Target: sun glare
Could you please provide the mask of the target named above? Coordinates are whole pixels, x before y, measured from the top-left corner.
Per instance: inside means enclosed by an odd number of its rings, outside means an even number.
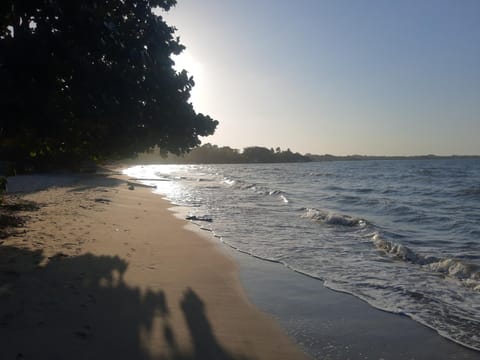
[[[193,105],[199,105],[200,98],[199,96],[200,92],[199,89],[202,85],[204,77],[205,70],[203,64],[196,60],[188,50],[184,50],[181,54],[177,56],[173,56],[172,59],[175,62],[174,69],[179,72],[185,69],[191,77],[192,76],[195,82],[195,85],[192,90],[190,99]]]
[[[198,80],[201,76],[203,72],[203,65],[199,62],[185,49],[180,55],[174,56],[172,58],[175,63],[174,67],[176,71],[181,72],[179,71],[185,70],[192,76],[193,76],[195,80]]]

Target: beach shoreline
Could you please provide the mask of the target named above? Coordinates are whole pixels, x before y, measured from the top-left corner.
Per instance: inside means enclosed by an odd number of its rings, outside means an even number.
[[[381,311],[353,296],[328,289],[320,281],[295,272],[280,264],[264,261],[236,251],[191,222],[185,221],[185,209],[173,205],[147,188],[139,187],[129,190],[126,176],[67,175],[19,177],[11,182],[10,192],[22,191],[21,198],[39,203],[40,210],[26,214],[30,219],[24,232],[5,240],[0,246],[2,286],[0,294],[1,316],[0,334],[7,345],[0,349],[1,358],[88,358],[107,357],[149,359],[300,359],[309,357],[323,359],[477,359],[479,354],[450,341],[407,317]]]
[[[23,229],[16,229],[16,234],[5,239],[0,246],[2,286],[0,296],[0,335],[2,339],[0,359],[56,358],[83,359],[105,358],[130,359],[298,359],[307,358],[284,333],[276,322],[249,302],[240,285],[236,263],[219,251],[219,246],[184,228],[186,221],[175,218],[169,209],[172,205],[141,186],[129,191],[124,176],[63,176],[61,182],[53,176],[40,179],[36,177],[11,179],[9,186],[11,193],[15,188],[26,191],[19,198],[38,203],[41,208],[21,215],[30,217]],[[44,181],[46,188],[42,189],[38,181]]]
[[[476,359],[480,356],[479,352],[440,335],[436,331],[404,314],[398,314],[376,308],[366,301],[348,293],[328,288],[321,279],[304,274],[277,262],[263,259],[237,249],[212,231],[200,221],[193,220],[187,225],[188,229],[197,233],[209,241],[222,244],[219,250],[235,260],[239,268],[241,283],[250,301],[261,310],[274,317],[291,338],[311,357],[317,359],[453,359]],[[184,219],[190,212],[189,207],[174,205],[170,209],[178,219]]]
[[[383,359],[395,360],[414,359],[442,360],[455,359],[474,360],[480,358],[480,353],[439,335],[436,331],[425,326],[405,315],[392,313],[375,308],[365,301],[347,293],[334,290],[325,286],[321,280],[295,271],[279,263],[265,260],[237,250],[225,243],[219,248],[225,255],[234,259],[237,263],[241,284],[250,302],[259,309],[275,319],[300,348],[313,359]],[[202,229],[200,225],[191,223],[187,228],[214,243],[219,241],[210,231]],[[175,212],[179,218],[187,212],[173,206],[170,210]]]

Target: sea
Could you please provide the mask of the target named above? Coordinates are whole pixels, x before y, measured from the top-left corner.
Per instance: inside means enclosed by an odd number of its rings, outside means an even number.
[[[472,349],[480,350],[480,159],[453,159],[335,161],[283,164],[180,165],[148,165],[131,167],[124,172],[131,177],[157,187],[155,191],[174,203],[187,209],[189,219],[230,247],[263,260],[277,262],[292,270],[317,279],[329,288],[354,295],[378,309],[408,316],[418,322],[435,330],[442,336]]]

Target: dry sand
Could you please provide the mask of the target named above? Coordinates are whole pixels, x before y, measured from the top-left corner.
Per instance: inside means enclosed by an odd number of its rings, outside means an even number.
[[[169,203],[144,188],[128,190],[124,180],[112,177],[87,176],[74,179],[68,177],[63,186],[55,186],[22,195],[23,199],[40,203],[40,210],[23,213],[31,218],[17,235],[4,239],[0,247],[0,359],[305,359],[304,355],[283,332],[275,322],[249,302],[239,284],[237,268],[234,262],[218,249],[218,245],[186,229],[185,221],[175,218],[168,209]],[[46,181],[32,176],[24,185],[34,190],[37,181]],[[52,185],[60,182],[50,178]]]

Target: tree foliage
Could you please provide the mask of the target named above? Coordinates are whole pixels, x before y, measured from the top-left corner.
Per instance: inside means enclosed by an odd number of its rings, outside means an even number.
[[[184,156],[175,156],[169,155],[166,159],[161,159],[157,156],[150,154],[141,154],[137,162],[140,163],[182,163],[195,164],[200,163],[223,164],[246,163],[279,163],[302,162],[307,162],[311,161],[310,157],[293,152],[289,149],[282,151],[279,147],[275,150],[257,146],[244,148],[242,152],[227,146],[223,147],[207,143],[194,149]]]
[[[129,156],[156,147],[177,154],[185,152],[200,144],[199,137],[213,134],[218,122],[205,115],[195,112],[189,100],[193,79],[184,71],[178,72],[173,69],[172,55],[179,54],[184,48],[175,35],[175,28],[168,26],[162,17],[153,13],[151,8],[159,8],[168,11],[177,1],[170,0],[1,0],[0,8],[0,158],[18,161],[33,160],[40,163]]]

